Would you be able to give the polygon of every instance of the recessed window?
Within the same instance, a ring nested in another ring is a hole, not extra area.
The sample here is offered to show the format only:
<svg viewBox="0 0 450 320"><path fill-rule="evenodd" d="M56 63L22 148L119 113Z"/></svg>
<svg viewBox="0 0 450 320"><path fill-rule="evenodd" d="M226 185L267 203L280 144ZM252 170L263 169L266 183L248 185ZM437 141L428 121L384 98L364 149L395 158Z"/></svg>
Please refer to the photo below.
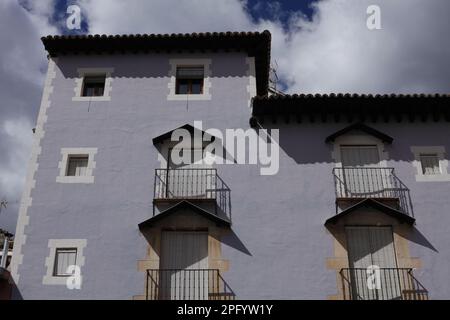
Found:
<svg viewBox="0 0 450 320"><path fill-rule="evenodd" d="M423 175L434 175L441 174L439 163L439 156L436 154L420 154L420 159L422 170Z"/></svg>
<svg viewBox="0 0 450 320"><path fill-rule="evenodd" d="M105 87L106 75L98 75L94 76L85 76L83 82L82 92L82 96L86 97L90 97L103 96Z"/></svg>
<svg viewBox="0 0 450 320"><path fill-rule="evenodd" d="M94 177L93 172L96 167L95 155L97 154L97 148L86 148L61 148L61 159L58 164L59 174L56 178L56 182L63 183L94 183Z"/></svg>
<svg viewBox="0 0 450 320"><path fill-rule="evenodd" d="M67 271L68 267L72 265L76 265L77 249L78 248L57 248L55 254L53 276L62 277L66 276L70 276L72 274L67 273Z"/></svg>
<svg viewBox="0 0 450 320"><path fill-rule="evenodd" d="M66 176L85 176L87 175L87 171L89 156L87 155L81 155L73 156L69 155L68 160Z"/></svg>
<svg viewBox="0 0 450 320"><path fill-rule="evenodd" d="M69 266L75 266L79 268L80 276L80 281L81 279L82 269L85 263L85 259L83 252L87 244L87 239L49 239L48 242L49 253L45 260L46 272L42 280L42 284L47 285L67 285L67 276L73 275L67 272L69 271L73 272L76 270L68 270Z"/></svg>
<svg viewBox="0 0 450 320"><path fill-rule="evenodd" d="M449 162L446 158L446 151L444 146L411 146L411 150L414 156L413 166L416 168L416 181L427 181L431 182L446 181L450 181L450 175L448 171L449 166Z"/></svg>
<svg viewBox="0 0 450 320"><path fill-rule="evenodd" d="M199 66L195 67L193 66L191 67L177 67L176 76L176 94L203 94L204 74L204 66Z"/></svg>

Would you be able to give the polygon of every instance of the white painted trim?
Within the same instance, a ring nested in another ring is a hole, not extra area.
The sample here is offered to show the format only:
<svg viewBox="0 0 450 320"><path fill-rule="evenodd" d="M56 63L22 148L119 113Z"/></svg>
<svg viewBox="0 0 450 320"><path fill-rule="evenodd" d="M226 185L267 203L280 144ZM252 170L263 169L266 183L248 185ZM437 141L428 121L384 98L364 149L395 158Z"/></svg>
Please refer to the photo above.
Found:
<svg viewBox="0 0 450 320"><path fill-rule="evenodd" d="M246 57L246 63L248 67L246 74L249 80L249 84L247 86L247 91L249 95L248 106L250 109L252 98L257 95L256 78L255 62L255 58L253 57Z"/></svg>
<svg viewBox="0 0 450 320"><path fill-rule="evenodd" d="M84 266L85 262L85 258L83 254L83 250L87 244L87 239L49 239L48 243L49 253L45 260L45 265L47 269L46 274L43 278L42 284L47 285L66 285L67 277L57 277L53 276L55 257L56 253L56 249L61 248L77 248L76 264L80 269Z"/></svg>
<svg viewBox="0 0 450 320"><path fill-rule="evenodd" d="M211 100L211 95L210 91L211 87L211 59L169 59L170 67L168 77L169 75L170 80L168 85L169 91L167 98L167 100L187 101ZM176 94L176 72L178 66L204 66L204 73L203 94Z"/></svg>
<svg viewBox="0 0 450 320"><path fill-rule="evenodd" d="M97 168L96 167L95 156L99 150L96 148L62 148L61 151L62 158L58 165L59 170L60 168L59 176L56 177L56 182L61 183L94 183L93 169ZM85 176L66 176L68 162L69 156L73 156L76 155L88 155L88 164Z"/></svg>
<svg viewBox="0 0 450 320"><path fill-rule="evenodd" d="M416 169L416 173L415 178L417 182L446 182L450 181L450 175L448 172L449 163L445 156L446 151L444 146L411 146L410 149L414 156L413 165ZM439 159L439 165L441 174L431 175L424 175L420 158L420 154L433 154L436 153Z"/></svg>
<svg viewBox="0 0 450 320"><path fill-rule="evenodd" d="M74 91L75 95L72 97L72 101L110 101L111 99L110 94L112 90L112 86L111 84L113 80L111 75L114 71L114 68L78 68L77 70L78 74L78 78L75 79L76 87L75 85ZM81 96L82 92L83 82L85 76L89 76L92 75L106 75L105 81L105 85L104 92L103 96L99 96L89 97Z"/></svg>
<svg viewBox="0 0 450 320"><path fill-rule="evenodd" d="M27 174L24 188L20 204L15 236L14 242L13 255L11 263L11 275L14 282L18 284L20 276L18 270L23 261L22 247L26 242L25 228L29 222L28 209L32 203L31 192L34 188L36 182L34 178L38 168L38 158L42 150L40 144L45 135L44 127L47 120L47 111L51 104L50 96L54 89L53 82L56 77L56 58L49 58L47 74L45 80L39 114L37 120L36 128L33 137L33 143L31 151L31 156L29 160Z"/></svg>
<svg viewBox="0 0 450 320"><path fill-rule="evenodd" d="M389 158L389 154L385 149L385 144L380 140L376 138L369 135L357 134L348 134L339 137L335 139L333 146L332 155L331 155L335 162L335 166L338 168L342 167L341 152L340 145L375 145L377 146L380 159L380 167L387 167L387 162Z"/></svg>

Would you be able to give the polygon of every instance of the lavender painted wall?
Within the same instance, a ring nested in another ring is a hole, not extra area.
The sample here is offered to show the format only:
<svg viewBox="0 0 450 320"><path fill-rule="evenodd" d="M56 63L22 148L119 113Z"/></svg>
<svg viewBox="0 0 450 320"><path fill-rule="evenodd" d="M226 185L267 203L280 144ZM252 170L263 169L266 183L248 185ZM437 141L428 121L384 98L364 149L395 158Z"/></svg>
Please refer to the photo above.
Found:
<svg viewBox="0 0 450 320"><path fill-rule="evenodd" d="M45 131L36 179L36 186L31 193L33 201L28 213L30 220L25 232L27 239L22 249L23 262L19 267L19 291L24 299L70 298L99 299L129 299L144 292L145 275L137 270L137 260L143 259L148 244L138 229L138 224L152 216L154 169L159 167L158 152L152 143L152 138L186 123L202 119L204 128L247 128L250 114L246 55L242 53L214 53L216 54L168 55L67 56L59 58ZM324 226L324 221L335 213L335 198L332 171L334 165L331 155L332 146L324 142L326 136L344 127L347 123L304 123L300 124L275 124L270 126L280 129L280 172L273 176L260 176L258 165L218 165L218 173L231 189L233 232L223 240L222 256L230 261L230 269L223 276L239 299L324 299L337 292L336 274L326 268L326 258L333 256L333 240ZM412 255L423 259L423 268L416 275L428 290L432 299L450 298L450 268L446 267L450 259L450 235L447 231L450 220L447 208L450 182L416 182L410 145L443 145L450 151L448 123L378 123L370 125L394 138L394 143L386 148L390 156L388 165L394 167L401 180L410 188L419 235L411 243ZM84 250L83 283L81 290L68 290L65 286L43 285L42 279L46 272L45 260L49 253L48 240L61 238L88 239ZM211 101L168 101L169 58L212 58ZM60 184L55 181L59 173L60 149L67 147L96 147L95 184ZM75 102L70 99L74 96L76 69L81 67L114 68L110 102Z"/></svg>

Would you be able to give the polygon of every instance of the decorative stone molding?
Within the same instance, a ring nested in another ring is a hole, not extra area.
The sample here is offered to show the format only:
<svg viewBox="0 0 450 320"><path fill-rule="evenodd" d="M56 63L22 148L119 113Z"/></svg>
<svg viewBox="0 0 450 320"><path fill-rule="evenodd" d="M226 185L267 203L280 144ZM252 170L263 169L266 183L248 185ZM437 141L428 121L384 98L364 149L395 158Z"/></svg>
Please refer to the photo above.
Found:
<svg viewBox="0 0 450 320"><path fill-rule="evenodd" d="M28 209L32 203L31 193L34 188L36 183L35 178L35 174L38 168L38 158L41 153L42 149L40 144L45 135L45 131L44 129L47 119L47 111L51 104L50 97L54 89L53 82L56 77L56 58L49 58L47 74L44 85L42 98L38 117L34 135L33 136L33 142L24 189L21 200L16 229L13 253L11 264L11 278L17 285L20 277L19 272L19 267L23 261L22 247L26 242L25 228L29 222Z"/></svg>
<svg viewBox="0 0 450 320"><path fill-rule="evenodd" d="M75 79L76 87L75 85L74 91L75 95L72 97L72 101L110 101L111 99L110 94L112 90L112 86L111 84L113 80L111 75L114 71L114 68L78 68L77 70L78 74L78 78ZM87 76L94 76L97 75L105 75L105 84L103 96L82 96L83 85L84 77Z"/></svg>
<svg viewBox="0 0 450 320"><path fill-rule="evenodd" d="M211 100L211 95L210 91L211 87L211 59L169 59L170 67L168 77L169 75L170 80L168 85L169 91L167 98L169 100L187 101L204 100ZM176 74L178 66L204 66L204 71L203 94L176 94Z"/></svg>
<svg viewBox="0 0 450 320"><path fill-rule="evenodd" d="M42 284L47 285L65 285L68 277L53 276L54 269L54 265L56 253L56 250L60 248L77 248L76 265L81 268L85 263L85 258L83 255L83 250L87 244L87 239L49 239L48 244L49 250L49 255L45 260L45 265L47 269L46 275L43 277Z"/></svg>
<svg viewBox="0 0 450 320"><path fill-rule="evenodd" d="M93 169L96 167L95 156L98 150L97 148L62 148L61 151L62 158L58 165L59 170L60 168L59 176L56 177L56 182L61 183L94 183ZM69 157L70 156L76 156L79 155L88 155L88 165L86 171L86 175L82 176L68 176L66 175Z"/></svg>

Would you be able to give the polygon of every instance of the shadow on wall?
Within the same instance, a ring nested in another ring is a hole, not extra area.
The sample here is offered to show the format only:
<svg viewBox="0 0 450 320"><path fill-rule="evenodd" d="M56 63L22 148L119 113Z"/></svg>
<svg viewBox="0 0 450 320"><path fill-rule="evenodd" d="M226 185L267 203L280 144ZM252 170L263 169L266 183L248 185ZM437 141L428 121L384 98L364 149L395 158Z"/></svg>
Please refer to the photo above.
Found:
<svg viewBox="0 0 450 320"><path fill-rule="evenodd" d="M439 252L416 227L413 227L411 232L407 234L403 235L406 239L421 246L428 248L437 253Z"/></svg>
<svg viewBox="0 0 450 320"><path fill-rule="evenodd" d="M249 251L245 245L240 239L238 235L231 229L230 232L221 238L221 242L226 245L243 253L249 256L252 256L251 252Z"/></svg>
<svg viewBox="0 0 450 320"><path fill-rule="evenodd" d="M280 116L274 123L271 117L266 117L265 122L259 124L264 129L279 129L280 137L279 145L283 152L294 160L297 164L334 163L334 159L332 159L333 143L326 143L325 140L328 136L353 124L355 122L328 122L322 123L319 119L312 123L309 120L305 119L299 124L292 118L288 124ZM446 136L441 133L448 129L448 123L444 122L428 123L417 122L411 123L407 122L397 123L365 122L366 125L394 138L392 144L385 144L385 148L389 155L389 160L396 161L413 162L414 156L410 149L411 146L430 146L441 145L446 147L446 149L450 149L450 145ZM414 126L414 130L411 130L411 126ZM429 130L432 126L433 130Z"/></svg>
<svg viewBox="0 0 450 320"><path fill-rule="evenodd" d="M129 59L129 55L105 55L89 55L89 59L85 59L83 55L65 56L59 59L65 63L57 63L58 67L66 78L73 79L78 77L77 68L107 68L114 67L114 71L113 78L167 78L171 67L169 59L175 59L188 57L190 59L204 59L205 55L194 56L190 54L134 54L133 59ZM230 59L230 53L226 53L226 57L220 54L215 53L216 59L220 61L211 65L212 78L243 77L247 77L248 66L242 56L245 54L241 53L235 56L240 59ZM207 54L208 58L212 56Z"/></svg>
<svg viewBox="0 0 450 320"><path fill-rule="evenodd" d="M332 159L333 143L326 143L325 140L328 136L350 125L352 122L331 122L322 123L319 118L312 124L309 118L298 124L295 119L290 119L290 123L286 123L282 117L278 117L274 123L272 118L266 117L264 123L260 124L263 129L280 129L279 138L280 154L283 152L297 164L305 164L330 163L330 183L332 180L332 173L331 169L334 165L334 159ZM443 145L449 149L448 141L444 138L442 134L438 134L440 125L449 125L446 123L433 123L433 127L438 127L431 133L429 123L416 122L413 124L417 130L404 130L412 123L391 123L367 123L367 125L388 135L394 137L393 144L385 144L385 148L389 155L389 160L409 162L410 163L414 160L414 156L410 149L410 146L417 145ZM408 234L402 235L410 241L434 251L439 252L414 225ZM410 200L411 212L413 212L412 204ZM415 170L411 163L411 171Z"/></svg>

